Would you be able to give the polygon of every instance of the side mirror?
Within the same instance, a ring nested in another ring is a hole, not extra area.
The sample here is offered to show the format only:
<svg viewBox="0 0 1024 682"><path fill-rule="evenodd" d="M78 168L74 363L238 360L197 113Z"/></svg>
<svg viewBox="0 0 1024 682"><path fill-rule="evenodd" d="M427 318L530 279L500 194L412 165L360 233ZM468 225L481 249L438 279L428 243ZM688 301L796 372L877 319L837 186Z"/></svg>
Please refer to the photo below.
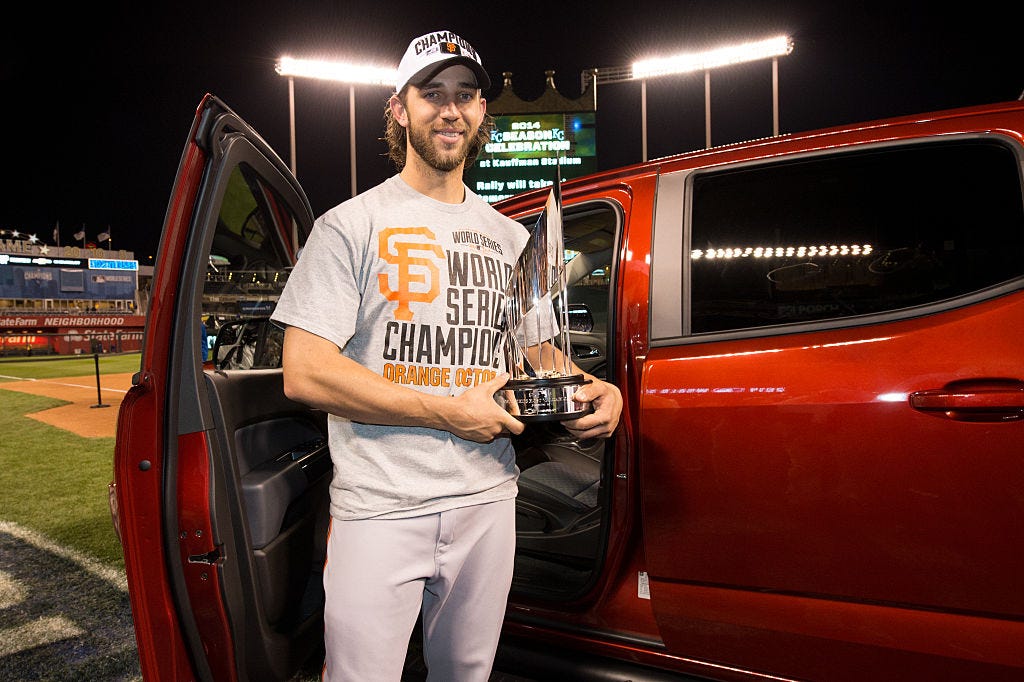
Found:
<svg viewBox="0 0 1024 682"><path fill-rule="evenodd" d="M284 332L282 328L271 322L268 317L236 320L224 323L219 330L213 348L212 355L214 367L219 370L238 369L257 369L276 368L281 366Z"/></svg>

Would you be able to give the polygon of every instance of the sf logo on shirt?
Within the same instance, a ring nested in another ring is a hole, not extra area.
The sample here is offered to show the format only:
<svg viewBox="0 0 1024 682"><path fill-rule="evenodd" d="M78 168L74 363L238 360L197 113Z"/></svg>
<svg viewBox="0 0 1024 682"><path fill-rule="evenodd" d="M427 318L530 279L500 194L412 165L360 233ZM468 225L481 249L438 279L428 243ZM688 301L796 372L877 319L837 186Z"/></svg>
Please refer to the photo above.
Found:
<svg viewBox="0 0 1024 682"><path fill-rule="evenodd" d="M413 253L427 252L443 260L445 256L443 249L433 241L436 235L426 227L393 227L382 230L379 235L378 256L389 264L397 266L397 288L392 288L387 273L378 273L378 283L381 294L388 300L398 302L395 312L395 318L401 320L410 320L414 317L409 305L412 302L431 302L436 298L440 291L439 270L432 258L425 256L414 256ZM424 237L422 241L407 241L400 238L403 236L418 236ZM427 285L425 288L418 286L413 291L413 285Z"/></svg>

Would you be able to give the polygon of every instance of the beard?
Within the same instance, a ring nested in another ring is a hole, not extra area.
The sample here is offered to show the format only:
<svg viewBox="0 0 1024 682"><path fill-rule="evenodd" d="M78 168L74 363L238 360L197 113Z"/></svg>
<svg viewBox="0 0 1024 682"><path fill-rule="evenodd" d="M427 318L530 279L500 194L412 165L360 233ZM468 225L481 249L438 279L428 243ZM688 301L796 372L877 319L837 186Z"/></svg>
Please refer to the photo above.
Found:
<svg viewBox="0 0 1024 682"><path fill-rule="evenodd" d="M461 137L460 141L454 144L443 143L440 147L436 144L432 130L429 126L414 127L410 120L407 132L410 145L413 149L423 160L428 165L438 171L447 172L454 170L464 163L467 157L471 141L471 137L466 130Z"/></svg>

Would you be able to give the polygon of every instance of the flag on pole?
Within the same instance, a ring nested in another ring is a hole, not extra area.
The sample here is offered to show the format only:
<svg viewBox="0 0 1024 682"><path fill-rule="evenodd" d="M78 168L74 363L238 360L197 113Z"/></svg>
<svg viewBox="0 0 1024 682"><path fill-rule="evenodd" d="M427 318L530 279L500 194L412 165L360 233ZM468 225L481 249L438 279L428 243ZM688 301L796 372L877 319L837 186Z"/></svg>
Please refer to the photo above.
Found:
<svg viewBox="0 0 1024 682"><path fill-rule="evenodd" d="M58 247L60 244L59 221L57 221L54 228L53 233L53 238L54 242Z"/></svg>
<svg viewBox="0 0 1024 682"><path fill-rule="evenodd" d="M102 232L98 234L96 238L98 242L107 241L110 239L110 235L109 231L105 231L107 232Z"/></svg>
<svg viewBox="0 0 1024 682"><path fill-rule="evenodd" d="M84 229L82 229L74 234L73 237L76 240L82 241L85 237L85 233Z"/></svg>

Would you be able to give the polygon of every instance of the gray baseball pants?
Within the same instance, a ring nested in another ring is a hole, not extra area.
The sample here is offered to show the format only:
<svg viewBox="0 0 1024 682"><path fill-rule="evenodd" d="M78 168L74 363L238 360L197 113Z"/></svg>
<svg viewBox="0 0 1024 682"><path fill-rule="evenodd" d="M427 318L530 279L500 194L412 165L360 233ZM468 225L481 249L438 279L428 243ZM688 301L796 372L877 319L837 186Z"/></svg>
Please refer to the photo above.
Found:
<svg viewBox="0 0 1024 682"><path fill-rule="evenodd" d="M515 549L515 501L510 499L406 519L332 520L324 576L326 596L324 682L397 682L401 678L409 641L421 609L423 621L423 652L430 682L486 682L490 675L511 583Z"/></svg>

